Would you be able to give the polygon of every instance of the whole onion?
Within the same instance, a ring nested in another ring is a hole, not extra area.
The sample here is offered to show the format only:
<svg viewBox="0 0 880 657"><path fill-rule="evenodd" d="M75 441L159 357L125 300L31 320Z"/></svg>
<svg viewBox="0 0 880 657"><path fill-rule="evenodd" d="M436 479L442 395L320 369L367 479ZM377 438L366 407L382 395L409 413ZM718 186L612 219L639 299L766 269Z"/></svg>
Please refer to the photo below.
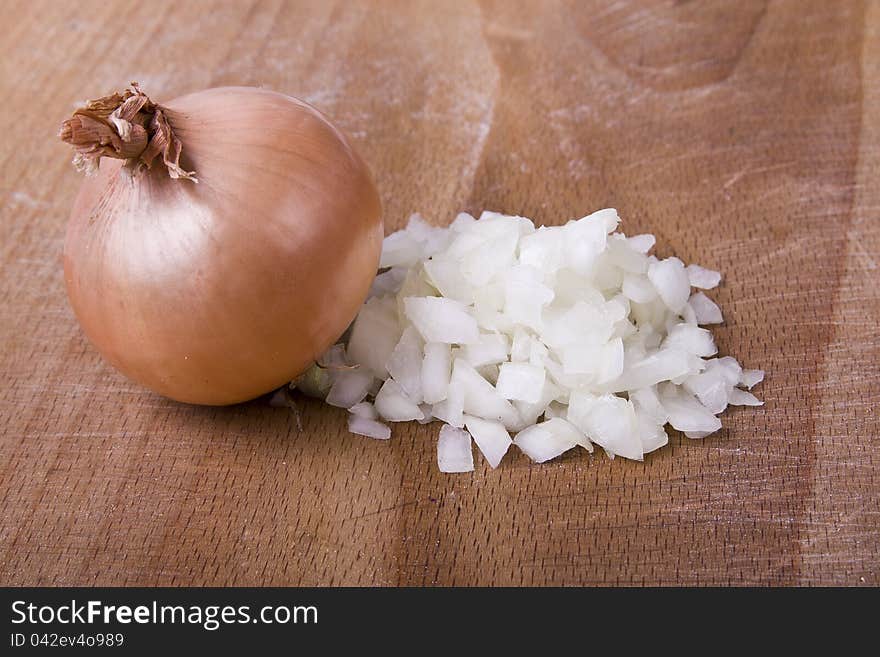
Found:
<svg viewBox="0 0 880 657"><path fill-rule="evenodd" d="M134 83L130 90L90 102L62 125L61 137L76 148L75 163L94 174L86 177L72 210L65 244L64 267L69 300L85 333L105 358L125 375L163 395L183 402L216 405L246 401L287 383L308 367L345 331L366 296L378 265L383 233L380 201L368 170L344 136L317 110L294 98L262 89L234 87L205 90L156 105Z"/></svg>

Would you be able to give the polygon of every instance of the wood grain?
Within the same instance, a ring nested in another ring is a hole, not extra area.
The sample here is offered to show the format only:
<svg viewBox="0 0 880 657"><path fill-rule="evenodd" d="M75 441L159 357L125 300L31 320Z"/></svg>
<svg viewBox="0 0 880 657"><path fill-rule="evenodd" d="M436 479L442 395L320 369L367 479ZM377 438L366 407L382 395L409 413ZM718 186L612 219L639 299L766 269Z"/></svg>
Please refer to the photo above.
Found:
<svg viewBox="0 0 880 657"><path fill-rule="evenodd" d="M880 584L880 337L880 3L804 1L695 2L296 2L62 2L2 0L8 20L0 37L0 172L0 585L215 585ZM261 85L304 98L330 114L353 138L377 178L391 231L417 210L436 223L448 222L457 210L495 209L555 224L607 205L619 208L626 232L655 232L659 251L722 270L726 279L715 295L728 322L715 332L722 352L768 370L763 408L728 412L723 431L702 442L677 437L643 464L578 453L541 467L514 453L494 472L481 461L473 475L442 476L435 467L435 427L397 425L388 444L347 435L344 413L305 401L301 434L289 414L258 401L221 410L177 405L137 388L107 367L83 338L66 303L59 261L67 214L80 179L54 132L76 101L120 88L133 78L158 99L223 84Z"/></svg>

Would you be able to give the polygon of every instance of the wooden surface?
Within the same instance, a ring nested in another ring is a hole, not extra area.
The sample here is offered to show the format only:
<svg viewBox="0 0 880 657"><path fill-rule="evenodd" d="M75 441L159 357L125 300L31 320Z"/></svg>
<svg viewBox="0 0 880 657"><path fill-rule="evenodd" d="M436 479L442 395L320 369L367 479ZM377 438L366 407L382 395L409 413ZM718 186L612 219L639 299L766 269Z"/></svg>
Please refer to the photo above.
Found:
<svg viewBox="0 0 880 657"><path fill-rule="evenodd" d="M0 38L0 204L0 584L425 585L517 584L880 584L880 338L880 3L810 1L690 2L276 2L80 2L0 0L5 18ZM391 231L416 209L436 223L449 221L457 210L495 209L555 224L608 205L619 208L626 232L655 232L660 253L720 269L726 280L715 294L728 322L715 332L722 352L769 372L759 391L766 407L726 413L722 432L701 442L674 436L669 447L639 463L577 453L540 467L514 452L493 472L480 459L474 474L447 476L436 471L435 426L396 425L390 443L349 436L340 411L305 402L301 434L287 411L268 408L263 401L222 409L188 407L164 400L127 382L102 362L79 331L66 301L59 259L67 214L80 180L55 132L76 101L121 88L131 79L158 100L220 84L262 85L304 98L328 113L351 135L376 176Z"/></svg>

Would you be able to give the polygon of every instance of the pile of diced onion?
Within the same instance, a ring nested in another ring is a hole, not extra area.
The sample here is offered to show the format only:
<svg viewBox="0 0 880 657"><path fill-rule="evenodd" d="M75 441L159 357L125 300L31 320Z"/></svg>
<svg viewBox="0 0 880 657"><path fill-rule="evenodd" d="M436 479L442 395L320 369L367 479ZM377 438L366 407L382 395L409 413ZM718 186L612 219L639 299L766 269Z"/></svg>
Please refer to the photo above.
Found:
<svg viewBox="0 0 880 657"><path fill-rule="evenodd" d="M464 212L448 227L433 227L414 214L405 229L389 235L384 241L379 274L344 343L334 346L295 386L349 411L349 430L378 440L390 438L389 422L443 422L437 446L438 467L446 473L474 470L472 439L490 466L496 468L513 443L535 462L544 462L578 446L592 452L594 443L613 455L638 460L667 443L667 423L690 438L703 438L722 427L717 416L729 405L761 405L748 390L763 379L761 370L743 370L733 357L718 358L712 334L701 326L723 322L720 309L703 291L718 286L721 274L672 258L660 259L648 254L656 240L649 234L628 237L615 231L620 220L615 209L605 209L562 226L536 228L529 219L486 212L477 220Z"/></svg>

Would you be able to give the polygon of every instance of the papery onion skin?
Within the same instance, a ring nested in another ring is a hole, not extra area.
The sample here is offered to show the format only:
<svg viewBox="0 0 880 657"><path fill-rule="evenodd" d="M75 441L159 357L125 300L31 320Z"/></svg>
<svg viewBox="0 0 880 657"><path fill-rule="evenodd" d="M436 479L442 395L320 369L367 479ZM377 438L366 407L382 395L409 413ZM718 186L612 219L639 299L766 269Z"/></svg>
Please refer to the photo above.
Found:
<svg viewBox="0 0 880 657"><path fill-rule="evenodd" d="M315 109L291 97L261 89L228 86L191 94L160 105L182 147L181 165L197 174L198 182L171 179L161 162L131 177L121 170L123 161L103 158L97 175L86 178L73 207L65 243L64 266L68 296L83 330L102 355L126 376L169 398L195 404L224 405L252 399L292 380L318 358L343 333L360 308L377 269L383 234L380 199L368 170L343 135Z"/></svg>

